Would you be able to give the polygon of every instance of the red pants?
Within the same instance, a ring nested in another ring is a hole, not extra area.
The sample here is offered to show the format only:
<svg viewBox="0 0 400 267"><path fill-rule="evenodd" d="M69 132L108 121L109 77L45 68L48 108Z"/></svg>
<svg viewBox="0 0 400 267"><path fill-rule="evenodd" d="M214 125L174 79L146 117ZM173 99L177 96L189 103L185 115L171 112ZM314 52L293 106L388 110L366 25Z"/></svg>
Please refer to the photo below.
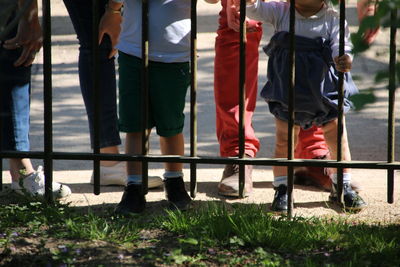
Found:
<svg viewBox="0 0 400 267"><path fill-rule="evenodd" d="M218 35L216 39L215 48L214 90L216 106L216 122L217 136L220 146L220 155L224 157L233 156L237 156L239 152L239 136L238 132L239 114L239 48L239 33L226 28L218 30ZM246 55L246 74L245 125L245 152L249 157L254 157L259 148L259 140L255 137L254 130L252 126L252 117L255 109L257 93L258 63L258 47L262 34L261 27L259 31L247 34Z"/></svg>
<svg viewBox="0 0 400 267"><path fill-rule="evenodd" d="M216 122L217 136L220 147L220 155L223 157L238 156L239 152L239 132L238 128L239 122L239 45L239 33L228 28L226 23L225 0L222 1L223 8L220 14L220 26L218 30L215 45L214 87L214 91L216 107ZM252 21L252 31L247 33L246 54L246 72L245 93L246 97L245 102L245 154L251 157L255 157L259 147L259 141L256 137L252 125L252 118L256 104L257 93L258 63L259 55L258 51L259 45L262 35L261 23ZM315 127L306 131L300 130L299 142L295 152L295 157L308 159L312 158L321 157L328 153L328 149L323 137L322 130Z"/></svg>
<svg viewBox="0 0 400 267"><path fill-rule="evenodd" d="M298 139L298 143L295 149L295 153L294 157L297 158L310 159L323 157L327 155L329 151L323 135L323 131L319 128L315 126L307 130L302 130L301 128Z"/></svg>

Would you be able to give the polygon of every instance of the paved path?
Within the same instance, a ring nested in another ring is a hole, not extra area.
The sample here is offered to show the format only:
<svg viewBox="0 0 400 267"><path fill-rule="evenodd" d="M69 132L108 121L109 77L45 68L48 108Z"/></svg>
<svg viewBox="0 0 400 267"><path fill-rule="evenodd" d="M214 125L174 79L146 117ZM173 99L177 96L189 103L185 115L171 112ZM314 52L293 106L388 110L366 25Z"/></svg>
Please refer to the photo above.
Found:
<svg viewBox="0 0 400 267"><path fill-rule="evenodd" d="M80 152L90 151L87 121L79 87L77 64L78 52L77 40L66 11L61 0L53 0L52 5L53 45L52 49L53 69L53 83L54 151ZM351 112L347 117L350 145L354 160L386 160L387 116L387 100L388 96L385 84L373 84L373 74L378 70L387 67L388 58L387 54L389 35L387 30L383 30L372 48L355 59L352 74L357 78L357 84L362 91L374 87L377 101L359 112ZM213 67L215 30L217 26L217 17L220 5L210 5L199 0L198 11L199 15L198 38L198 155L203 156L218 156L218 146L215 135L215 110L213 98ZM355 215L344 215L327 204L328 193L312 188L296 188L294 192L296 214L308 216L324 216L339 215L366 221L400 222L400 209L399 190L396 189L395 204L386 204L386 172L381 170L364 170L354 169L354 179L363 184L365 190L361 194L370 205L363 211ZM92 166L90 162L80 161L54 161L55 179L70 185L73 191L72 196L66 200L75 205L84 206L113 205L120 200L122 187L102 187L102 193L98 196L92 194L92 187L88 184ZM264 203L267 210L273 198L271 167L256 167L254 173L254 194L248 198L240 200L227 200L218 196L216 189L223 166L219 165L198 165L198 193L195 201L218 201L252 203ZM33 150L43 150L43 97L42 62L39 56L34 67L32 102L31 138ZM274 144L274 129L273 118L267 111L267 104L259 97L253 123L262 145L258 157L271 157ZM147 196L149 206L165 206L163 190L152 190ZM356 31L355 1L351 0L347 9L347 14L351 31ZM265 82L266 64L266 56L260 53L259 85L260 89ZM151 144L151 154L159 154L157 137L153 134ZM189 104L185 110L187 119L184 132L189 145ZM162 174L162 166L158 164L151 164L151 174ZM266 27L263 43L271 36L271 30ZM399 119L397 119L397 149L400 142ZM3 172L6 183L10 181L8 173ZM396 184L399 185L399 173L396 173ZM396 152L396 160L400 157L399 148ZM189 155L189 146L187 145L185 154ZM395 113L400 114L399 104ZM187 181L190 174L185 170ZM42 164L36 159L34 164Z"/></svg>

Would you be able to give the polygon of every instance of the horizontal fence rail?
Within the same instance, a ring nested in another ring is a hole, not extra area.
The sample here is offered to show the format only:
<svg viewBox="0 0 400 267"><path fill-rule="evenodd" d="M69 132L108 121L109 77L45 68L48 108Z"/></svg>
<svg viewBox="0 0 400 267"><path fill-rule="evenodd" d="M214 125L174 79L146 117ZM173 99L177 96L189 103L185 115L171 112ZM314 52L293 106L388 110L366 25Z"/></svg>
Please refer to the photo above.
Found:
<svg viewBox="0 0 400 267"><path fill-rule="evenodd" d="M84 160L93 161L94 179L94 194L100 194L100 161L137 161L142 163L143 179L143 185L147 193L148 173L148 162L167 162L186 163L190 164L190 192L192 197L196 196L197 164L239 164L239 195L243 198L245 165L272 166L286 166L288 170L288 216L292 217L293 205L293 189L294 167L305 166L338 168L338 193L341 201L343 194L343 168L368 169L378 169L387 170L388 189L387 194L387 201L392 204L394 200L394 171L400 170L400 162L395 161L394 151L395 145L395 115L394 111L396 84L396 56L397 8L391 12L389 79L388 134L387 160L377 161L342 161L343 111L343 73L339 73L338 136L337 141L338 149L337 160L294 159L294 122L295 42L295 0L290 0L291 5L290 14L290 55L288 64L291 68L289 83L289 92L288 153L286 158L251 158L245 157L245 120L246 78L246 33L245 12L246 0L241 0L240 25L240 62L238 90L239 120L238 134L239 140L239 155L235 157L197 156L197 44L197 0L191 0L191 59L190 66L191 72L190 95L190 156L160 155L149 155L149 133L147 125L149 113L149 98L148 55L149 51L148 4L148 0L142 0L142 90L143 116L142 155L120 154L102 154L99 147L100 119L101 110L100 101L101 97L99 88L98 27L100 6L98 0L92 0L93 14L93 67L92 71L94 94L94 138L93 153L53 152L52 97L51 25L51 0L42 0L43 16L43 62L44 90L44 151L21 152L0 150L0 167L3 168L3 158L18 158L43 159L45 169L45 194L47 202L52 202L53 160ZM340 1L340 43L339 54L344 55L345 7L345 1ZM0 190L3 183L2 173L0 173ZM0 127L3 122L0 116Z"/></svg>

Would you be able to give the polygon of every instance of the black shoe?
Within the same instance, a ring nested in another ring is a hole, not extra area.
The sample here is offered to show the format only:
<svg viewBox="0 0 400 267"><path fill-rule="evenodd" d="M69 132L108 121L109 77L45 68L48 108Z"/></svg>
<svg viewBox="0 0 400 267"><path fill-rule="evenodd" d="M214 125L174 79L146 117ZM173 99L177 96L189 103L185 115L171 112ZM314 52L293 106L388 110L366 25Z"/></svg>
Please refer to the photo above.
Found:
<svg viewBox="0 0 400 267"><path fill-rule="evenodd" d="M279 187L275 188L275 192L274 199L271 206L271 210L277 212L283 212L287 211L288 207L288 201L287 190L287 186L285 185L279 185Z"/></svg>
<svg viewBox="0 0 400 267"><path fill-rule="evenodd" d="M353 190L350 184L344 182L343 186L344 206L345 210L350 211L358 211L362 209L367 206L366 202L358 195L356 191ZM337 190L337 186L336 184L332 184L332 188L331 193L328 199L332 202L336 202L338 201Z"/></svg>
<svg viewBox="0 0 400 267"><path fill-rule="evenodd" d="M182 176L177 178L169 178L164 181L165 187L166 197L170 203L170 208L174 209L178 209L182 211L186 210L190 207L191 199L186 190L184 184Z"/></svg>
<svg viewBox="0 0 400 267"><path fill-rule="evenodd" d="M143 212L145 208L146 202L145 196L143 192L142 185L132 184L128 184L125 188L122 198L120 202L116 207L114 212L117 214L124 215L135 214Z"/></svg>

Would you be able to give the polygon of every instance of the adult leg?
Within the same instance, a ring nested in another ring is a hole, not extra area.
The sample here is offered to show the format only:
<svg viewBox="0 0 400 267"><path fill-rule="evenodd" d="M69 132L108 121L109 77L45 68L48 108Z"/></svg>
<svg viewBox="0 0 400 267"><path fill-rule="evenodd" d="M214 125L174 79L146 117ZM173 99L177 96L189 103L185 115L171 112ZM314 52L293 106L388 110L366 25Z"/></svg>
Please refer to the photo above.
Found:
<svg viewBox="0 0 400 267"><path fill-rule="evenodd" d="M106 35L99 47L99 59L100 119L101 121L99 129L100 143L100 152L105 153L119 153L118 146L121 143L117 125L118 121L116 103L116 79L114 58L110 59L108 57L111 47L111 41ZM81 89L88 117L92 146L93 144L93 132L98 129L93 129L94 113L94 106L92 76L92 27L93 23L92 18L92 1L86 1L64 0L64 3L68 11L79 41L79 74ZM99 4L99 18L104 13L107 0L102 0ZM118 163L111 161L102 161L101 166L112 166Z"/></svg>

